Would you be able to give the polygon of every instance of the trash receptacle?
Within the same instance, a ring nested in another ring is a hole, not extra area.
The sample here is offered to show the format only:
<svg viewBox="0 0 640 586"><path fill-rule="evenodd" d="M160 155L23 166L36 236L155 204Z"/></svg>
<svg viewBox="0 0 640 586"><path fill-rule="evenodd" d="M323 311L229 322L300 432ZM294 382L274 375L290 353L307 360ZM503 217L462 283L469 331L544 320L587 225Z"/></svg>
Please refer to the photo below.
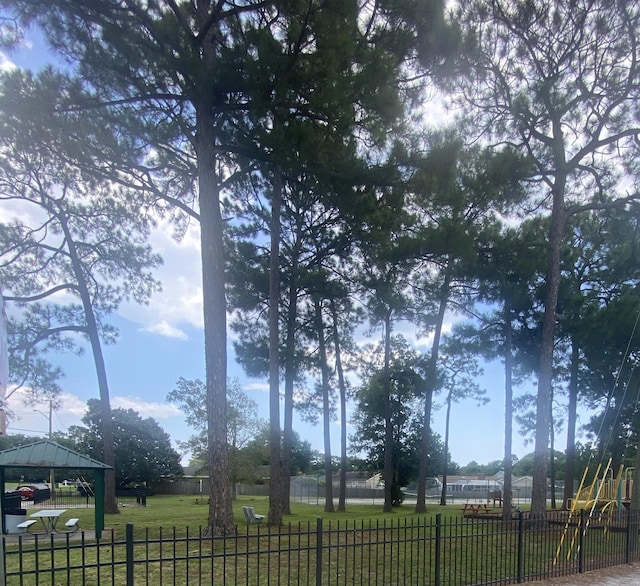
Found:
<svg viewBox="0 0 640 586"><path fill-rule="evenodd" d="M10 534L25 533L25 528L19 528L17 525L25 521L26 519L27 509L9 509L5 511L5 533Z"/></svg>
<svg viewBox="0 0 640 586"><path fill-rule="evenodd" d="M135 489L136 496L136 500L137 504L146 507L147 491L146 487L139 487Z"/></svg>
<svg viewBox="0 0 640 586"><path fill-rule="evenodd" d="M22 497L20 492L16 491L10 491L4 493L3 501L2 506L5 511L12 509L21 509Z"/></svg>

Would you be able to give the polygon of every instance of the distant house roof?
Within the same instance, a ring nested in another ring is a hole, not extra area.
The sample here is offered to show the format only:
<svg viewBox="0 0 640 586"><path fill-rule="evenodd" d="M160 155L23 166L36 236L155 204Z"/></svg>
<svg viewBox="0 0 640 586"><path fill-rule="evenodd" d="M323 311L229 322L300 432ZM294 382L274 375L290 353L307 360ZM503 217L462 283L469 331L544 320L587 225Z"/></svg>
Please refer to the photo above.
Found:
<svg viewBox="0 0 640 586"><path fill-rule="evenodd" d="M501 480L501 478L497 478L494 476L489 476L482 474L478 474L474 475L447 475L447 483L454 482L467 482L482 483L480 482L488 483L493 482L497 480ZM442 482L442 475L437 478Z"/></svg>
<svg viewBox="0 0 640 586"><path fill-rule="evenodd" d="M522 476L524 477L513 478L512 483L515 486L519 485L523 485L528 486L532 484L533 480L534 479L530 476Z"/></svg>
<svg viewBox="0 0 640 586"><path fill-rule="evenodd" d="M55 468L86 469L111 469L108 465L76 452L49 440L41 441L11 448L0 452L0 467L18 467Z"/></svg>
<svg viewBox="0 0 640 586"><path fill-rule="evenodd" d="M183 466L183 473L184 477L196 477L208 478L209 476L206 471L204 466Z"/></svg>

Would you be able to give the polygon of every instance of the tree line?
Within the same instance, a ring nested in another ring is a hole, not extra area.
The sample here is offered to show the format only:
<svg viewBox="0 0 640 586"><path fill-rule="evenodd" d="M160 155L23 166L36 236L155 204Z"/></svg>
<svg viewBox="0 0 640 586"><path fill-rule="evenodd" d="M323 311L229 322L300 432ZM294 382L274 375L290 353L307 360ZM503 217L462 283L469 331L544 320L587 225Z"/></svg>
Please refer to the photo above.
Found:
<svg viewBox="0 0 640 586"><path fill-rule="evenodd" d="M443 391L447 405L466 394L483 400L474 384L474 358L501 360L505 375L505 513L509 512L514 387L531 378L537 382L536 394L522 404L521 422L532 425L534 452L532 513L544 516L554 405L565 395L568 433L565 479L574 477L577 402L594 408L594 443L620 461L637 447L634 390L638 203L638 6L601 0L462 0L448 13L440 0L193 0L75 0L3 0L2 43L17 44L24 27L38 26L65 65L36 72L12 70L0 80L0 198L21 212L0 226L3 297L15 309L9 326L13 381L53 396L59 391L59 370L45 359L48 349L78 350L78 334L89 341L99 386L104 461L113 462L108 378L101 347L117 338L107 319L126 298L144 303L160 286L153 274L161 261L146 240L157 221L171 221L178 239L194 221L200 228L203 281L206 443L210 483L209 530L216 533L232 529L227 400L227 328L236 331L235 351L248 374L269 379L269 522L278 525L287 511L294 408L323 422L325 459L331 463L330 418L341 417L339 509L344 509L347 444L346 404L352 397L360 407L357 418L383 471L386 511L397 502L403 434L411 429L417 461L417 513L425 510L429 459L435 449L431 423L435 392ZM398 333L407 322L430 343L426 352L412 347ZM117 512L113 476L107 475L107 511ZM450 123L428 98L436 95L450 105ZM379 341L365 347L359 341L365 328ZM325 508L334 509L330 481ZM460 322L452 336L446 332L450 321Z"/></svg>

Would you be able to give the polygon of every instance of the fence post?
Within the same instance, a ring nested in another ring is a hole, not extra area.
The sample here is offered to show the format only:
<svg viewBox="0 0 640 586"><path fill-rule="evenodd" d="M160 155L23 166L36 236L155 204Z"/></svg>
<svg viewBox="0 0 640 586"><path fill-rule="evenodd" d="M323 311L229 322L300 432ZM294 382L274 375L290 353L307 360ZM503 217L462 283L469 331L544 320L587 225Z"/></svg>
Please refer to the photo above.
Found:
<svg viewBox="0 0 640 586"><path fill-rule="evenodd" d="M635 510L628 510L628 554L627 563L638 561L638 554L639 536L640 518L639 511Z"/></svg>
<svg viewBox="0 0 640 586"><path fill-rule="evenodd" d="M6 586L6 578L5 557L5 540L4 535L0 535L0 586Z"/></svg>
<svg viewBox="0 0 640 586"><path fill-rule="evenodd" d="M435 554L435 569L434 586L440 586L441 574L440 576L441 558L441 544L442 530L441 515L439 512L436 516L436 531Z"/></svg>
<svg viewBox="0 0 640 586"><path fill-rule="evenodd" d="M134 526L133 523L126 523L126 539L125 552L126 574L126 586L134 586L134 541L133 530Z"/></svg>
<svg viewBox="0 0 640 586"><path fill-rule="evenodd" d="M632 527L631 516L632 513L629 509L627 519L626 533L625 554L625 563L628 564L630 563L631 541L631 525Z"/></svg>
<svg viewBox="0 0 640 586"><path fill-rule="evenodd" d="M524 541L524 515L522 511L518 509L518 523L517 546L517 583L522 583L523 579L523 567L524 549L523 545Z"/></svg>
<svg viewBox="0 0 640 586"><path fill-rule="evenodd" d="M323 533L323 519L318 517L316 527L316 586L322 586L322 556L323 545L322 541Z"/></svg>
<svg viewBox="0 0 640 586"><path fill-rule="evenodd" d="M584 543L586 534L585 513L585 509L580 509L580 528L579 532L578 553L578 573L584 573Z"/></svg>

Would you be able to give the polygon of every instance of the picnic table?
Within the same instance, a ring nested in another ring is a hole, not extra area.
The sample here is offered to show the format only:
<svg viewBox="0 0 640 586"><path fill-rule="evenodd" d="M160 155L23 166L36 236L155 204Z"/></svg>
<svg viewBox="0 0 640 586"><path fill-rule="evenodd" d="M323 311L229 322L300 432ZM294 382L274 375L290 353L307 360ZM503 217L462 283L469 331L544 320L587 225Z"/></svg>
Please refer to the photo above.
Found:
<svg viewBox="0 0 640 586"><path fill-rule="evenodd" d="M33 533L32 526L36 524L38 519L41 521L44 533L44 535L48 535L54 532L60 532L57 528L57 524L59 517L65 513L67 509L41 509L30 515L31 519L23 522L17 525L18 528L26 529L29 533ZM64 528L61 532L74 533L78 528L78 523L79 519L74 518L67 521Z"/></svg>
<svg viewBox="0 0 640 586"><path fill-rule="evenodd" d="M30 517L38 519L41 521L45 534L51 533L55 531L57 522L59 517L66 512L66 509L42 509L30 515ZM26 521L20 525L26 525L26 529L30 529L34 522Z"/></svg>
<svg viewBox="0 0 640 586"><path fill-rule="evenodd" d="M488 513L492 512L488 505L484 503L472 503L466 502L462 509L463 515L477 515L482 512L483 513Z"/></svg>

